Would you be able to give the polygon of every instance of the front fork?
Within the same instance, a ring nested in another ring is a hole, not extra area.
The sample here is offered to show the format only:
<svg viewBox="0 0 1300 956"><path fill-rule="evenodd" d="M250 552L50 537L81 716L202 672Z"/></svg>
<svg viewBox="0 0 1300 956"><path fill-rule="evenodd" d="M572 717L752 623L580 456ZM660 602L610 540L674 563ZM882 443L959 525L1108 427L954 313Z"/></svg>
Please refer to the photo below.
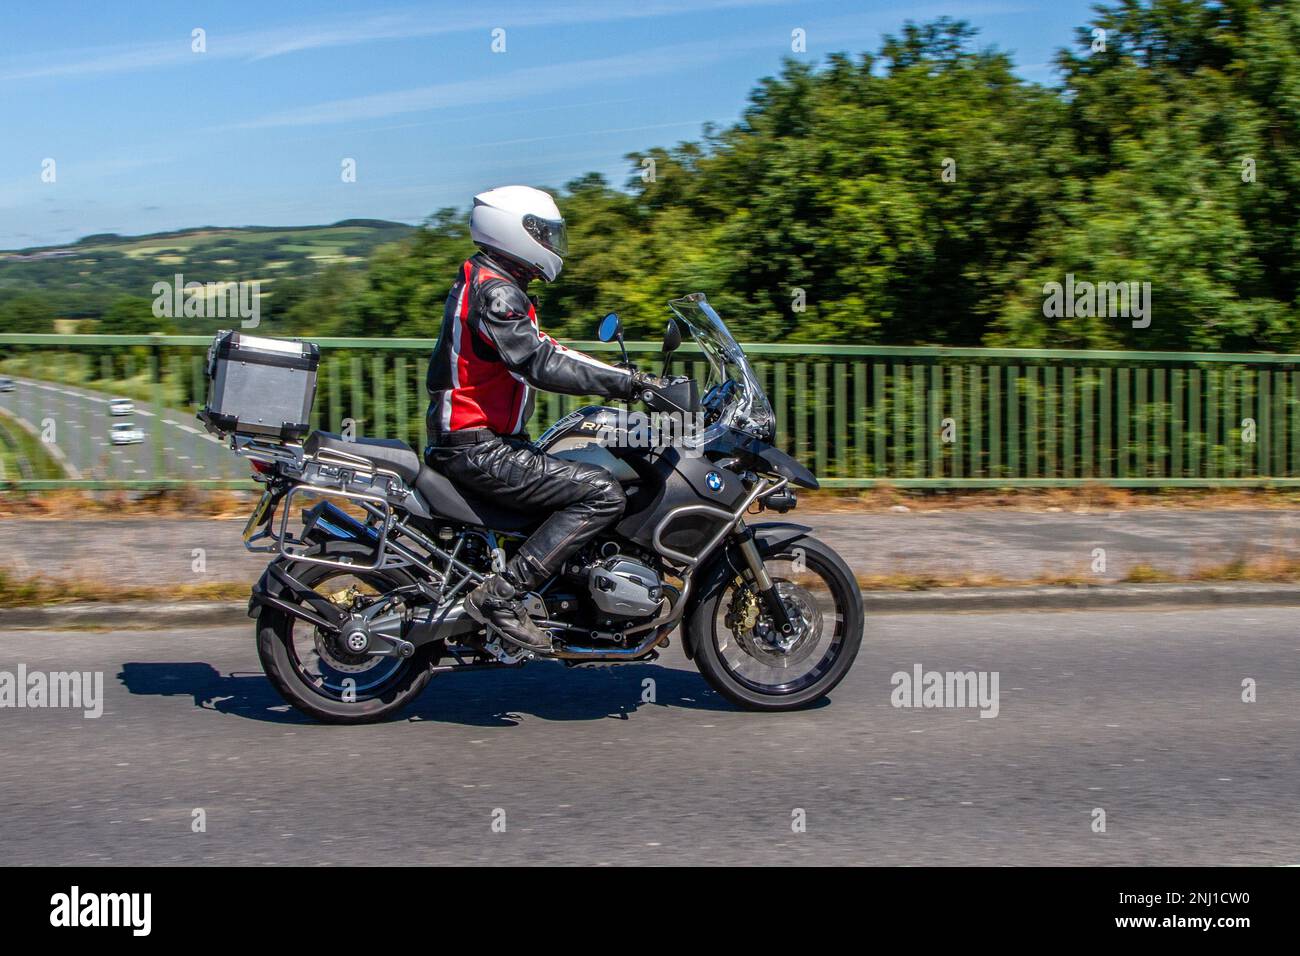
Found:
<svg viewBox="0 0 1300 956"><path fill-rule="evenodd" d="M760 552L756 544L753 531L740 519L736 526L735 538L740 552L755 582L758 597L774 623L785 638L794 632L794 626L772 580L765 566Z"/></svg>

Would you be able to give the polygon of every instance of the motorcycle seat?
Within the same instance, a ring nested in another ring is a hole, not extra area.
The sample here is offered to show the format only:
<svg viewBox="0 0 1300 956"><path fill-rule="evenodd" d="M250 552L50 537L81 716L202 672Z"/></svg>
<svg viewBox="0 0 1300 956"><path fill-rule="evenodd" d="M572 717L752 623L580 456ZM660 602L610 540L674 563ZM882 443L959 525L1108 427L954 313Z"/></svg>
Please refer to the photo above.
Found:
<svg viewBox="0 0 1300 956"><path fill-rule="evenodd" d="M305 452L315 455L323 451L368 461L376 467L390 470L415 489L433 512L446 518L502 531L516 531L528 529L540 523L539 516L501 507L493 503L464 493L448 478L426 465L414 449L406 443L396 439L356 438L350 440L334 433L315 431L303 444Z"/></svg>
<svg viewBox="0 0 1300 956"><path fill-rule="evenodd" d="M540 523L540 517L534 514L503 508L490 502L466 494L447 477L427 465L422 465L415 482L416 490L433 512L444 517L501 531L519 531L532 528Z"/></svg>

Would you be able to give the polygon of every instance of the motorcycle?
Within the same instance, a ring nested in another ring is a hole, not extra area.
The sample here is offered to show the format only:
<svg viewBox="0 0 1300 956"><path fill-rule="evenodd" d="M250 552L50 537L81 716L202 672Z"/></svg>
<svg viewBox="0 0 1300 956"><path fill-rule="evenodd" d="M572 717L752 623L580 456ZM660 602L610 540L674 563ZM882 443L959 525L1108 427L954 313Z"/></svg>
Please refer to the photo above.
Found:
<svg viewBox="0 0 1300 956"><path fill-rule="evenodd" d="M768 511L783 515L797 506L796 487L816 489L819 482L809 470L773 445L775 415L745 354L702 292L673 301L663 348L665 370L686 326L708 363L705 395L688 377L640 395L651 415L607 406L585 406L557 420L536 443L549 454L598 463L621 481L628 501L624 516L525 600L529 613L552 636L553 650L544 654L521 648L474 621L464 610L463 597L504 561L541 519L454 485L404 442L314 431L300 441L242 431L230 422L200 412L200 418L250 462L264 491L243 532L246 548L276 554L251 592L248 615L256 619L257 649L266 675L285 701L316 720L359 724L389 718L416 698L434 676L518 666L544 656L572 666L653 661L679 626L684 651L714 690L741 707L772 712L805 707L826 696L848 673L863 637L864 611L855 576L840 556L802 525L781 521L750 524L746 516ZM613 312L600 322L599 338L617 342L629 367L620 319Z"/></svg>

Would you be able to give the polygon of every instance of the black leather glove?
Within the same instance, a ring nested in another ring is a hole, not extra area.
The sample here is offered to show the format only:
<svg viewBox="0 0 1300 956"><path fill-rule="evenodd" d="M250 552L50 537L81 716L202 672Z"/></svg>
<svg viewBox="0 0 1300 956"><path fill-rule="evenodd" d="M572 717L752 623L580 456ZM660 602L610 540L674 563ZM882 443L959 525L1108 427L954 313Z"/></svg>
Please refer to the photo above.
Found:
<svg viewBox="0 0 1300 956"><path fill-rule="evenodd" d="M687 376L672 376L662 377L642 372L637 372L632 375L632 391L628 398L641 400L651 411L682 412L690 411L698 402L692 380Z"/></svg>
<svg viewBox="0 0 1300 956"><path fill-rule="evenodd" d="M630 377L627 398L640 398L648 391L657 391L670 384L670 380L642 371L633 371Z"/></svg>

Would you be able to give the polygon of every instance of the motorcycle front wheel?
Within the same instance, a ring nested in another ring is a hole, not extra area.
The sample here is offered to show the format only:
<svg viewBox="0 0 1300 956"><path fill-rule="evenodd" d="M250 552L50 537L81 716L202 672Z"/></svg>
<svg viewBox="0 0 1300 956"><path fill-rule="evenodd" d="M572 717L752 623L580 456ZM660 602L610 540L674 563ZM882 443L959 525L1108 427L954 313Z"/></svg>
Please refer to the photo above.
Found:
<svg viewBox="0 0 1300 956"><path fill-rule="evenodd" d="M833 549L814 538L803 537L760 553L795 630L783 635L775 626L747 574L733 576L696 607L688 622L697 666L714 689L733 702L750 710L779 711L806 707L827 695L847 674L858 652L865 624L860 592L853 574Z"/></svg>

